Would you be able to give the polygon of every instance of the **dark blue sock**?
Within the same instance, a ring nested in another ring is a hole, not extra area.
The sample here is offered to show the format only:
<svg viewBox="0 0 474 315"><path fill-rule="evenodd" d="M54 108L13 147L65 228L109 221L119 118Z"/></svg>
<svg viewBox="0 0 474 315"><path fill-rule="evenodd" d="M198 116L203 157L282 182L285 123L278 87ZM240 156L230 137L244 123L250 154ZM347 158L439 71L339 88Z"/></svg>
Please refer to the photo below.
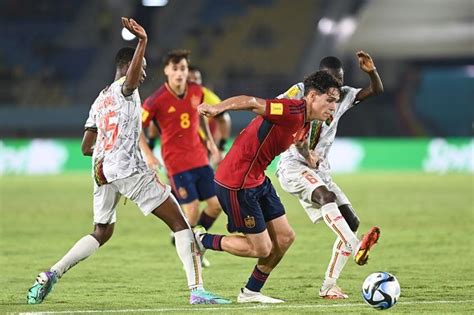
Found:
<svg viewBox="0 0 474 315"><path fill-rule="evenodd" d="M246 285L246 288L252 291L256 292L260 292L261 289L265 283L269 275L269 274L260 271L256 265Z"/></svg>
<svg viewBox="0 0 474 315"><path fill-rule="evenodd" d="M202 226L207 230L212 226L216 219L208 215L203 211L200 216L199 220L197 224Z"/></svg>
<svg viewBox="0 0 474 315"><path fill-rule="evenodd" d="M221 244L222 238L225 236L223 235L206 234L202 237L201 241L203 245L206 249L210 249L218 251L222 251Z"/></svg>

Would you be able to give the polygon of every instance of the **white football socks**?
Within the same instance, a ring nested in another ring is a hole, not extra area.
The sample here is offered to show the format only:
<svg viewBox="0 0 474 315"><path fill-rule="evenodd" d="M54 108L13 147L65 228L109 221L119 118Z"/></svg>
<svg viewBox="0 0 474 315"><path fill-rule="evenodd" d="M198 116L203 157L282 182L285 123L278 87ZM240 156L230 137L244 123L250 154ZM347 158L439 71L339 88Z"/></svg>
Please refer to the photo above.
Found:
<svg viewBox="0 0 474 315"><path fill-rule="evenodd" d="M203 289L202 273L201 268L201 263L200 254L198 253L194 237L194 235L190 229L186 229L174 233L175 239L175 244L178 255L182 262L187 276L188 286L191 290L198 289Z"/></svg>
<svg viewBox="0 0 474 315"><path fill-rule="evenodd" d="M359 241L354 232L350 228L346 221L340 212L335 202L325 204L325 205L321 207L322 215L325 222L343 242L350 250L351 253L355 255L359 245Z"/></svg>
<svg viewBox="0 0 474 315"><path fill-rule="evenodd" d="M91 235L86 235L78 241L75 244L66 254L63 258L50 268L50 270L56 273L59 278L67 271L75 265L81 261L85 259L94 253L99 247L99 242Z"/></svg>
<svg viewBox="0 0 474 315"><path fill-rule="evenodd" d="M322 287L325 288L334 285L339 277L342 270L347 262L349 258L351 253L349 248L345 245L339 237L338 237L333 245L332 256L325 274L325 278Z"/></svg>

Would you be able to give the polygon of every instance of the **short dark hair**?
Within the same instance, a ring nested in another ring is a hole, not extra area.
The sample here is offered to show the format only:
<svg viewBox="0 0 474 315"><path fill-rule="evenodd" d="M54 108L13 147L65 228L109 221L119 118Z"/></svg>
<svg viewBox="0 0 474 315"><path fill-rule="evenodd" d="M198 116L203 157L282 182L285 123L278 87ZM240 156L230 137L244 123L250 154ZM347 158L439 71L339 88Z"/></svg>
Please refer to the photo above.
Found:
<svg viewBox="0 0 474 315"><path fill-rule="evenodd" d="M331 56L327 56L320 61L319 69L325 69L323 68L332 69L338 69L342 68L342 62L337 57Z"/></svg>
<svg viewBox="0 0 474 315"><path fill-rule="evenodd" d="M201 71L198 67L191 65L188 66L189 72L197 72L195 71L201 72Z"/></svg>
<svg viewBox="0 0 474 315"><path fill-rule="evenodd" d="M135 48L131 47L122 47L117 53L115 58L115 62L117 67L121 67L125 65L131 61L135 52Z"/></svg>
<svg viewBox="0 0 474 315"><path fill-rule="evenodd" d="M312 88L318 91L323 94L327 92L331 88L336 88L340 91L341 84L339 82L336 78L327 72L321 70L315 72L304 79L305 97Z"/></svg>
<svg viewBox="0 0 474 315"><path fill-rule="evenodd" d="M182 49L177 49L175 50L169 51L163 58L163 65L165 66L169 64L171 62L175 64L179 63L182 59L186 59L189 65L190 61L190 56L191 52L190 50Z"/></svg>

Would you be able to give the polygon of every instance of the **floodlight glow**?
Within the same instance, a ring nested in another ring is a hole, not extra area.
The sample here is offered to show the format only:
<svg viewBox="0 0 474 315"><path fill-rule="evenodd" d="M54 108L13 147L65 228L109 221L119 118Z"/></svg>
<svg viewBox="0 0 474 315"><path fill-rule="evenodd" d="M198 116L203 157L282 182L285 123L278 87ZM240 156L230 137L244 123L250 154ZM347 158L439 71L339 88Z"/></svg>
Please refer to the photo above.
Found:
<svg viewBox="0 0 474 315"><path fill-rule="evenodd" d="M134 39L135 39L135 35L131 33L128 29L124 28L123 27L121 34L122 38L126 41L130 41Z"/></svg>
<svg viewBox="0 0 474 315"><path fill-rule="evenodd" d="M166 6L168 4L168 0L142 0L142 5L148 7L155 7Z"/></svg>
<svg viewBox="0 0 474 315"><path fill-rule="evenodd" d="M337 29L338 35L342 38L347 38L351 36L354 32L356 30L357 24L356 20L352 17L344 17L338 24Z"/></svg>
<svg viewBox="0 0 474 315"><path fill-rule="evenodd" d="M320 19L318 23L318 28L320 32L326 35L331 34L335 25L334 21L328 18L324 17Z"/></svg>

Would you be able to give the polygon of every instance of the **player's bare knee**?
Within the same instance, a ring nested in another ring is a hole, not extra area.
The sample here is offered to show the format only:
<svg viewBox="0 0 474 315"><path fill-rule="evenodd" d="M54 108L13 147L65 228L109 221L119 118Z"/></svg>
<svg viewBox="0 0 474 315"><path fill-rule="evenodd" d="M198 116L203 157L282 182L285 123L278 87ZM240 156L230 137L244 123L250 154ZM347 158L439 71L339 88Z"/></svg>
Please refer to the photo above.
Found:
<svg viewBox="0 0 474 315"><path fill-rule="evenodd" d="M94 231L91 235L98 241L100 246L104 244L110 239L113 234L114 228L114 224L96 224L95 227Z"/></svg>
<svg viewBox="0 0 474 315"><path fill-rule="evenodd" d="M222 211L222 209L218 203L217 205L209 206L208 207L205 212L206 212L206 214L214 218L217 218L220 214Z"/></svg>
<svg viewBox="0 0 474 315"><path fill-rule="evenodd" d="M188 205L183 205L182 208L185 213L197 213L199 210L199 205L198 201L197 203L192 202L194 203L186 204Z"/></svg>
<svg viewBox="0 0 474 315"><path fill-rule="evenodd" d="M279 248L286 251L292 244L295 241L296 235L293 229L290 228L290 229L282 233L281 233L277 236L278 248Z"/></svg>
<svg viewBox="0 0 474 315"><path fill-rule="evenodd" d="M328 190L326 186L320 186L314 190L311 197L312 201L317 203L321 205L321 206L326 204L331 203L336 201L336 196L333 192Z"/></svg>
<svg viewBox="0 0 474 315"><path fill-rule="evenodd" d="M256 248L255 257L258 258L264 258L268 257L271 253L272 246L269 247L261 247L257 249Z"/></svg>
<svg viewBox="0 0 474 315"><path fill-rule="evenodd" d="M260 244L259 244L253 248L253 256L257 258L264 258L268 257L271 253L272 249L272 245L273 246L270 240L267 242L263 242Z"/></svg>

